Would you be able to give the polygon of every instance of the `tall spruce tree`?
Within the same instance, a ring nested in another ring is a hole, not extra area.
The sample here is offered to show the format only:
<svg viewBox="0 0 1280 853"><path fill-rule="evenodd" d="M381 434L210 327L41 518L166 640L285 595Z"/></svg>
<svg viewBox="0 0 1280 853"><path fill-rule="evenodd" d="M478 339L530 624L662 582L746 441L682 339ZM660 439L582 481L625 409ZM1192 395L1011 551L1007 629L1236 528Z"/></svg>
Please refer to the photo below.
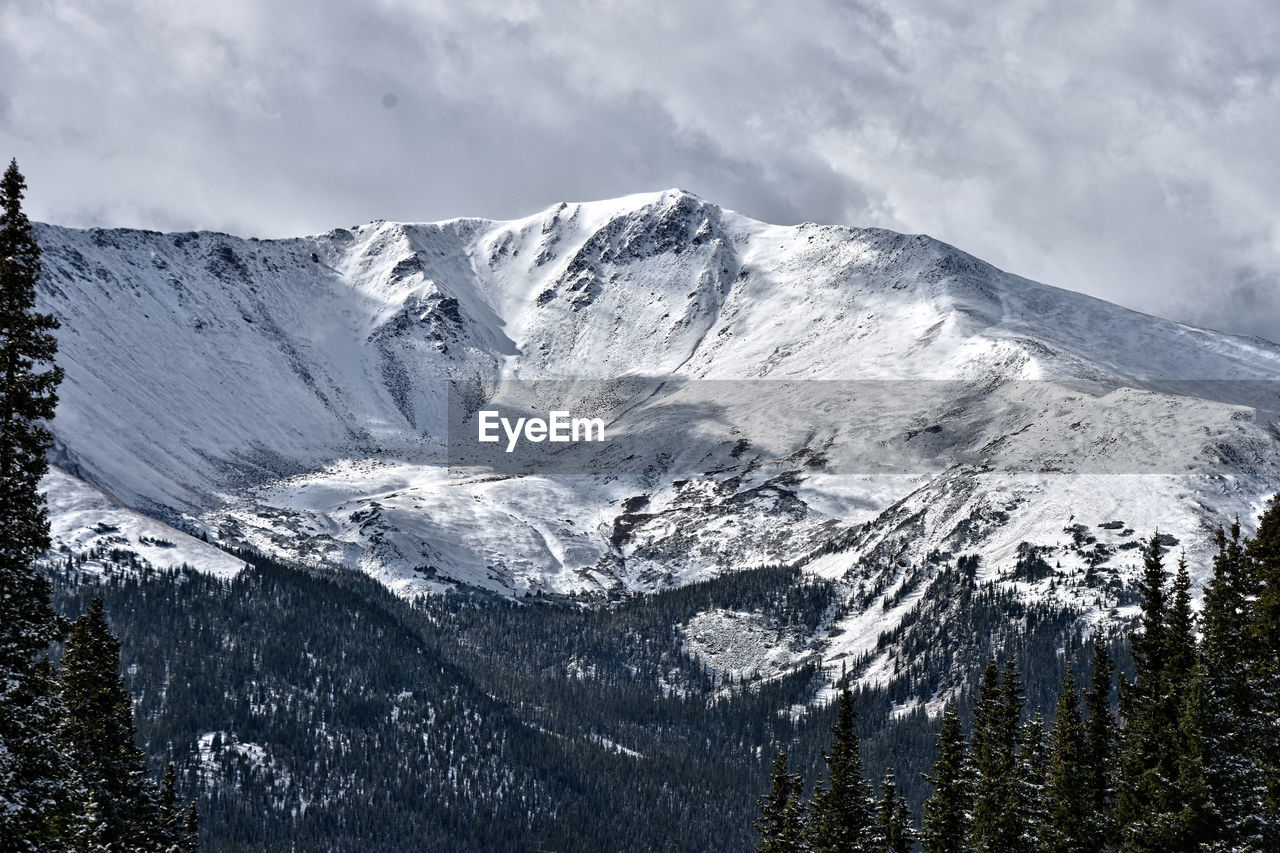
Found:
<svg viewBox="0 0 1280 853"><path fill-rule="evenodd" d="M1113 773L1113 755L1117 741L1116 722L1111 703L1114 667L1105 645L1100 638L1095 638L1093 644L1092 669L1089 688L1085 697L1087 716L1084 726L1085 767L1082 779L1089 805L1087 832L1087 850L1100 851L1110 846L1114 832L1110 814L1114 794Z"/></svg>
<svg viewBox="0 0 1280 853"><path fill-rule="evenodd" d="M1257 747L1266 794L1265 820L1272 829L1280 827L1280 496L1275 496L1259 520L1256 534L1247 545L1246 552L1251 583L1256 596L1252 604L1250 617L1251 655L1250 667L1256 698L1251 738Z"/></svg>
<svg viewBox="0 0 1280 853"><path fill-rule="evenodd" d="M1092 832L1095 821L1092 812L1095 806L1090 788L1085 727L1079 710L1077 691L1073 673L1069 666L1060 690L1054 721L1046 772L1045 803L1047 813L1045 830L1043 834L1043 849L1048 853L1087 853L1098 848Z"/></svg>
<svg viewBox="0 0 1280 853"><path fill-rule="evenodd" d="M990 661L984 673L979 698L974 707L975 720L973 733L975 780L972 842L975 850L991 852L1018 849L1024 844L1026 801L1019 761L1020 723L1024 700L1016 660L1008 658L1002 675L994 660Z"/></svg>
<svg viewBox="0 0 1280 853"><path fill-rule="evenodd" d="M173 764L168 763L148 835L148 840L152 848L159 853L182 853L197 850L199 846L198 829L198 820L193 803L184 809L177 795L176 769Z"/></svg>
<svg viewBox="0 0 1280 853"><path fill-rule="evenodd" d="M1202 783L1208 806L1203 833L1231 850L1256 851L1276 849L1280 842L1265 821L1265 787L1257 746L1251 737L1257 704L1249 667L1253 636L1248 628L1251 601L1255 594L1238 520L1227 533L1220 528L1215 535L1217 550L1213 563L1213 574L1206 588L1200 619L1202 638L1194 680L1188 692L1182 725L1186 754L1180 774L1185 777L1184 790L1194 797ZM1197 816L1194 798L1183 819L1185 835L1192 830L1186 825Z"/></svg>
<svg viewBox="0 0 1280 853"><path fill-rule="evenodd" d="M1173 695L1167 688L1169 607L1162 547L1158 534L1149 541L1144 558L1144 571L1138 586L1142 597L1140 629L1129 636L1135 669L1135 680L1122 684L1121 709L1125 722L1120 750L1114 817L1118 830L1119 848L1127 853L1166 853L1176 845L1178 802L1176 784L1178 768L1176 717L1171 720L1168 711L1173 705Z"/></svg>
<svg viewBox="0 0 1280 853"><path fill-rule="evenodd" d="M1221 838L1223 828L1218 822L1208 779L1209 763L1215 759L1210 748L1207 686L1203 664L1196 663L1183 693L1183 707L1179 722L1179 734L1176 829L1173 835L1174 844L1169 853L1192 853L1204 849L1226 849L1221 845L1215 845Z"/></svg>
<svg viewBox="0 0 1280 853"><path fill-rule="evenodd" d="M924 806L920 841L924 853L963 853L970 850L969 837L972 817L971 812L973 800L972 773L958 714L954 706L947 705L937 743L937 757L931 773L923 778L933 786L933 791Z"/></svg>
<svg viewBox="0 0 1280 853"><path fill-rule="evenodd" d="M815 792L809 816L809 823L812 849L821 853L849 853L878 850L879 843L874 804L870 785L864 778L851 691L846 684L839 694L836 720L832 728L831 750L822 752L828 771L828 780L825 786L820 785Z"/></svg>
<svg viewBox="0 0 1280 853"><path fill-rule="evenodd" d="M759 853L799 853L806 849L806 831L803 799L803 784L800 774L791 772L788 767L787 751L784 744L775 760L771 777L771 789L760 802L760 816L754 825L761 838Z"/></svg>
<svg viewBox="0 0 1280 853"><path fill-rule="evenodd" d="M912 818L906 799L898 790L894 773L891 768L886 770L881 786L881 797L877 812L877 820L881 830L882 844L881 849L887 853L910 853L914 848L916 837L912 823Z"/></svg>
<svg viewBox="0 0 1280 853"><path fill-rule="evenodd" d="M1038 708L1031 718L1019 728L1018 738L1019 750L1016 767L1017 785L1016 817L1021 840L1019 850L1040 850L1047 820L1047 813L1044 801L1046 764L1045 725L1042 713Z"/></svg>
<svg viewBox="0 0 1280 853"><path fill-rule="evenodd" d="M1143 573L1139 581L1138 590L1142 599L1140 629L1130 634L1130 643L1134 660L1135 684L1125 692L1144 701L1161 693L1160 679L1165 669L1165 627L1167 619L1167 573L1164 565L1162 545L1158 533L1150 539L1145 548Z"/></svg>
<svg viewBox="0 0 1280 853"><path fill-rule="evenodd" d="M974 847L981 851L990 850L1004 800L1003 792L1012 770L1012 754L1004 750L1000 735L1003 716L1003 699L1000 681L1000 669L995 659L991 658L984 669L972 710L974 721L971 739L972 764L974 769L973 790L973 820L972 835Z"/></svg>
<svg viewBox="0 0 1280 853"><path fill-rule="evenodd" d="M136 747L131 701L119 669L119 643L109 629L103 611L102 599L98 596L73 625L62 662L61 681L66 710L58 736L67 753L72 771L100 810L103 840L122 849L146 849L163 820L146 787L144 753Z"/></svg>
<svg viewBox="0 0 1280 853"><path fill-rule="evenodd" d="M56 351L55 318L35 311L36 285L40 275L40 252L22 205L26 186L15 160L0 177L0 369L4 380L0 392L0 837L13 840L14 849L35 849L60 828L69 796L54 731L60 707L46 650L62 633L63 625L50 604L50 585L33 567L33 560L50 545L47 514L38 485L47 470L45 455L53 440L42 422L54 416L61 370L51 363Z"/></svg>
<svg viewBox="0 0 1280 853"><path fill-rule="evenodd" d="M1162 654L1164 669L1162 681L1165 695L1170 705L1162 710L1166 718L1166 724L1173 725L1181 711L1181 698L1191 677L1197 654L1194 620L1190 592L1191 582L1184 554L1180 559L1171 588L1163 635L1164 649Z"/></svg>

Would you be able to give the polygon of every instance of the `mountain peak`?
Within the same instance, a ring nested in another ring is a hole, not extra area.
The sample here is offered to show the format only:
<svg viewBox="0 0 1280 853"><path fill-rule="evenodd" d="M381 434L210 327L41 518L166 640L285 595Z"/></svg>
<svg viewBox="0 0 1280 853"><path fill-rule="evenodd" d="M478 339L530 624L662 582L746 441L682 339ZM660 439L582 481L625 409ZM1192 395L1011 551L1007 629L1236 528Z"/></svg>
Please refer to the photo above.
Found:
<svg viewBox="0 0 1280 853"><path fill-rule="evenodd" d="M670 378L675 389L698 381L796 383L946 380L983 393L928 405L919 385L880 420L826 399L812 425L781 438L782 410L755 427L734 423L725 448L746 441L761 453L834 459L843 444L877 435L892 459L981 459L1003 446L1053 467L1068 461L1103 465L1123 417L1074 417L1088 395L1061 398L1052 381L994 408L970 407L1024 380L1091 380L1110 388L1129 384L1156 396L1119 398L1146 448L1154 434L1192 455L1235 453L1239 490L1254 488L1267 457L1264 414L1242 427L1235 413L1280 408L1265 383L1280 374L1280 347L1172 323L1013 276L931 237L840 226L775 226L751 220L677 189L609 200L559 205L520 220L455 219L436 223L380 223L287 240L248 240L221 234L38 228L45 264L39 304L61 320L59 361L67 370L54 429L62 462L128 506L213 529L259 547L359 564L395 585L424 586L408 568L430 564L451 577L501 589L590 587L597 571L625 585L650 570L684 578L695 570L614 551L609 538L547 518L531 519L525 492L453 487L444 463L448 422L447 387L464 381L481 399L511 379ZM702 446L670 438L659 462L639 480L573 496L553 479L543 482L590 517L613 521L617 487L652 493L656 482L692 478L685 455ZM1072 457L1035 449L1051 426L1071 433L1077 420L1105 433ZM825 497L798 513L818 526L845 524L847 499ZM374 494L396 493L384 528L352 521ZM286 532L271 521L284 494L291 513L316 513L309 533ZM693 472L738 466L746 454L722 459L717 445ZM1157 428L1151 419L1178 406L1199 414ZM807 483L822 466L792 471L779 461L774 474ZM710 401L702 410L758 420L745 408ZM1223 380L1253 380L1259 387L1241 399ZM1165 394L1153 380L1204 380ZM797 559L797 551L764 549L759 559ZM876 506L889 488L853 501ZM710 572L723 569L722 557L703 555ZM716 435L730 427L714 420L704 430ZM459 530L475 541L458 546Z"/></svg>

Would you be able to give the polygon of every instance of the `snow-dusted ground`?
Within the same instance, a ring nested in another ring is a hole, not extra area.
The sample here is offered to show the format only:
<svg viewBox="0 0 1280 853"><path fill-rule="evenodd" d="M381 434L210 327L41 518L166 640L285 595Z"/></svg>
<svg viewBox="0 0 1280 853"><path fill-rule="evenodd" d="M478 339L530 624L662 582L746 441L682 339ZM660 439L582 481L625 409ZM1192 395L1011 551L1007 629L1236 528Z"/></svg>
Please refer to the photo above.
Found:
<svg viewBox="0 0 1280 853"><path fill-rule="evenodd" d="M56 559L98 551L132 552L143 562L157 568L185 566L221 577L233 577L243 566L243 562L212 545L188 535L122 505L104 493L56 468L52 468L40 486L46 495L51 527L52 553ZM121 559L88 560L84 563L83 571L100 573L106 565L118 567Z"/></svg>
<svg viewBox="0 0 1280 853"><path fill-rule="evenodd" d="M593 203L563 204L523 220L368 225L288 240L38 227L45 266L39 306L61 318L59 362L67 371L54 428L58 466L48 482L57 545L81 551L116 534L153 565L184 563L228 574L236 562L146 516L291 558L356 566L406 595L464 583L506 592L657 589L755 565L792 562L826 578L843 578L868 555L889 553L904 565L919 565L933 551L981 554L984 579L1008 572L1022 541L1053 549L1064 576L1084 570L1071 528L1083 524L1120 569L1137 562L1119 539L1162 531L1177 538L1202 574L1206 534L1237 515L1247 524L1280 484L1280 346L1184 326L1009 275L931 238L870 229L757 223L678 190ZM554 403L607 420L610 442L557 457L536 447L529 471L490 466L459 451L461 414L496 403L525 409ZM778 666L751 619L707 614L721 623L698 652L725 671ZM825 652L831 665L864 654L911 598L883 611L878 602L845 618ZM1068 594L1043 582L1021 590L1029 597ZM741 631L741 649L723 637Z"/></svg>

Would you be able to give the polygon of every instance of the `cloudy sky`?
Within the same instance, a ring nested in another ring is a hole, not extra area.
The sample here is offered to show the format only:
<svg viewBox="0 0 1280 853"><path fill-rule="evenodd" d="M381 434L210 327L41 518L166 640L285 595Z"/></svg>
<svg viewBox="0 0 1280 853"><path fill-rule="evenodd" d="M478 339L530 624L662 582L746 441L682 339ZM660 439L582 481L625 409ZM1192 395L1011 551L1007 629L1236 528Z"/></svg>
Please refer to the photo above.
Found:
<svg viewBox="0 0 1280 853"><path fill-rule="evenodd" d="M920 0L703 3L372 0L304 3L258 0L4 0L0 7L0 157L17 156L30 184L28 211L57 224L224 230L261 237L311 233L373 219L432 220L464 215L511 219L563 200L586 200L677 186L761 220L872 225L933 235L1019 274L1181 320L1280 339L1280 9L1272 0L1065 3Z"/></svg>

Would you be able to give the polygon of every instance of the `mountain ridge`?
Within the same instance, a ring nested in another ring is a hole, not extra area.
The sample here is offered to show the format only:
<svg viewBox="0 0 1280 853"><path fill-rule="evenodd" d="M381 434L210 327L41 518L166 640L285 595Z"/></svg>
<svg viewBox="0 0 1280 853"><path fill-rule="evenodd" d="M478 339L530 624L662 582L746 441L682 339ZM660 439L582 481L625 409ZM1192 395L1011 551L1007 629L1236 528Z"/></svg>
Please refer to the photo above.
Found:
<svg viewBox="0 0 1280 853"><path fill-rule="evenodd" d="M1063 583L1006 581L1023 596L1060 598L1067 579L1104 570L1122 588L1132 574L1131 536L1160 528L1189 544L1236 515L1250 519L1280 481L1280 346L1168 321L1017 277L932 238L873 229L759 223L683 192L666 191L601 202L560 204L525 219L368 224L309 237L259 241L210 232L169 233L36 227L46 262L39 307L61 319L59 360L67 374L55 430L58 464L131 508L228 545L362 570L406 596L469 584L509 594L654 590L752 566L784 562L847 585L852 601L859 582L887 590L935 553L978 553L989 579L1009 578L1029 546L1055 558ZM547 402L544 380L565 380L556 399L601 414L624 442L571 470L547 464L524 473L454 468L448 388L463 386L475 402L528 406ZM1080 597L1081 619L1121 600L1092 591ZM865 627L845 633L844 654L870 653Z"/></svg>

